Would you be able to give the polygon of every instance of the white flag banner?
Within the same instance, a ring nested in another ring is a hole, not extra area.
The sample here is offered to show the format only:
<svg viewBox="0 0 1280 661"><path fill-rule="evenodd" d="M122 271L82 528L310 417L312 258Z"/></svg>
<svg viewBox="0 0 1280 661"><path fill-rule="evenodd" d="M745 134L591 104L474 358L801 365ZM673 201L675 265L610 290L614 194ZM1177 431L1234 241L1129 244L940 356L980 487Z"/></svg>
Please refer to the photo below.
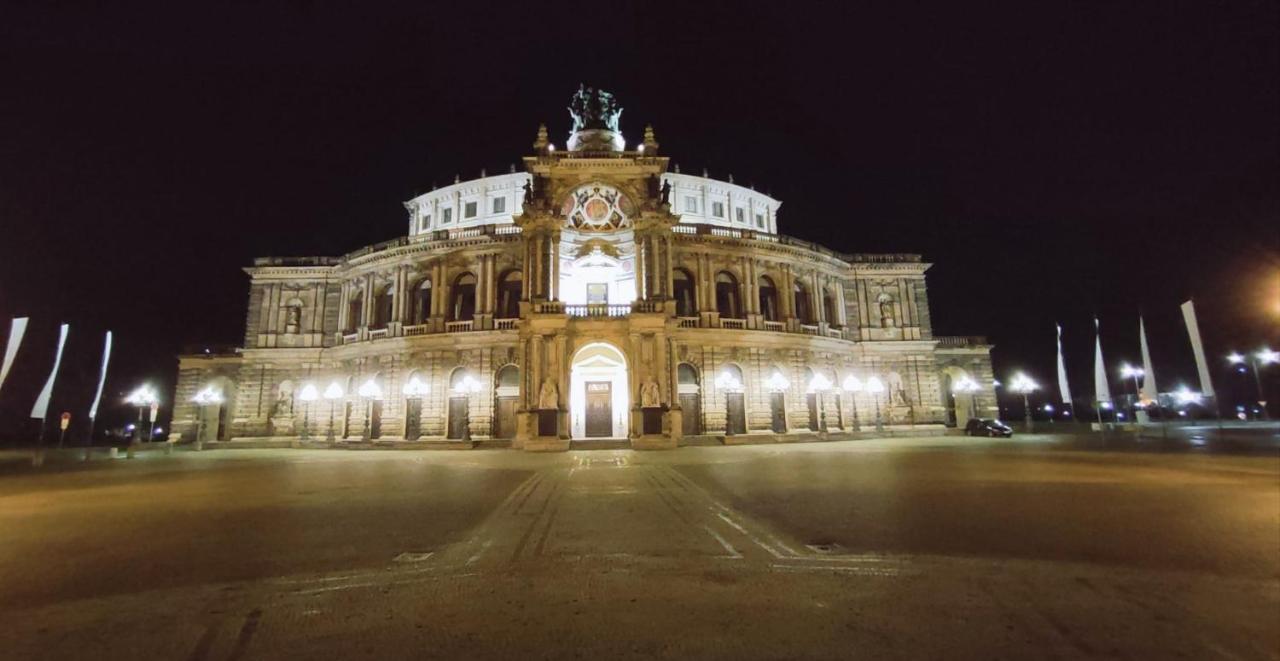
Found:
<svg viewBox="0 0 1280 661"><path fill-rule="evenodd" d="M89 413L90 420L95 420L104 387L112 345L112 331L107 331L105 337L105 341L99 381L96 392Z"/></svg>
<svg viewBox="0 0 1280 661"><path fill-rule="evenodd" d="M47 415L47 411L60 363L69 329L69 324L61 324L60 333L55 361L52 370L46 383L39 395L33 407L30 417L44 419Z"/></svg>
<svg viewBox="0 0 1280 661"><path fill-rule="evenodd" d="M1204 397L1211 398L1215 396L1211 381L1204 350L1192 301L1188 300L1181 307L1190 338L1201 384L1201 393Z"/></svg>
<svg viewBox="0 0 1280 661"><path fill-rule="evenodd" d="M17 352L24 336L28 321L27 317L21 318L14 318L11 323L11 328L2 366L0 366L0 387L2 387L16 357Z"/></svg>
<svg viewBox="0 0 1280 661"><path fill-rule="evenodd" d="M1146 334L1144 320L1140 316L1140 343L1143 366L1143 373L1144 373L1140 390L1140 400L1145 401L1156 401L1158 394L1158 390L1155 377Z"/></svg>
<svg viewBox="0 0 1280 661"><path fill-rule="evenodd" d="M1109 402L1112 400L1107 379L1100 338L1100 326L1097 318L1095 318L1096 346L1095 353L1095 402Z"/></svg>
<svg viewBox="0 0 1280 661"><path fill-rule="evenodd" d="M1062 332L1061 326L1057 324L1057 379L1062 401L1065 404L1071 404L1072 400L1068 383L1061 338Z"/></svg>

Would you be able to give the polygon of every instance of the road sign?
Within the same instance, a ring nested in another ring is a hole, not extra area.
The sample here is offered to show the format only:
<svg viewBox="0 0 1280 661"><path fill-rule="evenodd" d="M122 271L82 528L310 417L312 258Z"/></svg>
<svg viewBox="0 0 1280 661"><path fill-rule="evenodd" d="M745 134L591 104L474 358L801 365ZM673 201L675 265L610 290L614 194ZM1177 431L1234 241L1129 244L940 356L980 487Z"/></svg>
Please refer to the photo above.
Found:
<svg viewBox="0 0 1280 661"><path fill-rule="evenodd" d="M69 426L71 418L71 414L68 412L63 412L60 417L60 429L64 432Z"/></svg>

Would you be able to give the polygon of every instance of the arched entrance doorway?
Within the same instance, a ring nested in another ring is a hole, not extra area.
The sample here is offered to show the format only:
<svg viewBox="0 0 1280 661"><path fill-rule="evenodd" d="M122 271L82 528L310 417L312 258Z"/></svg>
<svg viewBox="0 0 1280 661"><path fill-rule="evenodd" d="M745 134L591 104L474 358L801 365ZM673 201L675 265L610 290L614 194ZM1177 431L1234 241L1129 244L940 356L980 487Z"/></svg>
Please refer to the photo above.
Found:
<svg viewBox="0 0 1280 661"><path fill-rule="evenodd" d="M688 363L679 363L677 370L677 388L679 404L682 410L682 434L687 437L702 434L702 417L700 404L701 396L699 377L696 369Z"/></svg>
<svg viewBox="0 0 1280 661"><path fill-rule="evenodd" d="M629 390L626 359L616 347L606 343L592 343L584 346L575 354L571 368L570 389L570 418L571 438L578 439L626 438L629 401Z"/></svg>
<svg viewBox="0 0 1280 661"><path fill-rule="evenodd" d="M946 424L963 429L971 417L976 417L976 402L974 393L956 392L955 385L966 380L971 380L970 376L965 370L952 366L943 369L941 381L941 391L942 403L946 409Z"/></svg>
<svg viewBox="0 0 1280 661"><path fill-rule="evenodd" d="M508 364L497 371L495 378L495 409L494 428L492 437L498 439L514 439L516 428L516 410L518 401L520 377L518 366Z"/></svg>

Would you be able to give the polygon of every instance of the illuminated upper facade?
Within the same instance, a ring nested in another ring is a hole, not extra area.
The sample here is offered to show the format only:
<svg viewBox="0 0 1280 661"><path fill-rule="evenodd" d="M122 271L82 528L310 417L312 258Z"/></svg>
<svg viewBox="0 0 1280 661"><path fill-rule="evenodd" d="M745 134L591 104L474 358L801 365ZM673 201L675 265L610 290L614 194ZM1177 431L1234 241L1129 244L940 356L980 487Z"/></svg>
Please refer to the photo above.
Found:
<svg viewBox="0 0 1280 661"><path fill-rule="evenodd" d="M174 430L203 440L274 439L295 442L500 442L532 450L565 449L574 440L628 439L637 447L673 447L689 436L760 442L795 435L825 438L909 428L922 432L994 409L988 346L981 339L934 337L924 276L928 266L918 255L844 254L776 233L780 201L729 182L671 172L651 128L630 145L620 131L620 109L609 94L584 88L573 99L573 127L565 148L557 149L541 127L523 171L457 183L408 200L409 235L337 257L261 258L248 271L251 281L244 345L232 353L182 356ZM968 377L985 386L975 394L951 394L950 382ZM197 392L223 392L224 404L189 403Z"/></svg>

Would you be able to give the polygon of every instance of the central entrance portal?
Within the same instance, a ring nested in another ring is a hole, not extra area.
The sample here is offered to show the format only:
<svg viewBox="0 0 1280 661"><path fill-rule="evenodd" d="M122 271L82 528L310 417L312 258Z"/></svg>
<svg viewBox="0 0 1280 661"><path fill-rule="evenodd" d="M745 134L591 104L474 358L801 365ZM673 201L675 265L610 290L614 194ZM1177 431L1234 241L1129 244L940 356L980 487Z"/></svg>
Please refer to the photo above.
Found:
<svg viewBox="0 0 1280 661"><path fill-rule="evenodd" d="M599 438L612 436L611 401L611 382L590 381L585 383L586 395L586 405L585 436L591 438Z"/></svg>
<svg viewBox="0 0 1280 661"><path fill-rule="evenodd" d="M575 354L571 368L570 397L569 405L571 438L578 439L627 438L628 393L629 389L626 360L622 353L611 344L598 342L585 345Z"/></svg>

